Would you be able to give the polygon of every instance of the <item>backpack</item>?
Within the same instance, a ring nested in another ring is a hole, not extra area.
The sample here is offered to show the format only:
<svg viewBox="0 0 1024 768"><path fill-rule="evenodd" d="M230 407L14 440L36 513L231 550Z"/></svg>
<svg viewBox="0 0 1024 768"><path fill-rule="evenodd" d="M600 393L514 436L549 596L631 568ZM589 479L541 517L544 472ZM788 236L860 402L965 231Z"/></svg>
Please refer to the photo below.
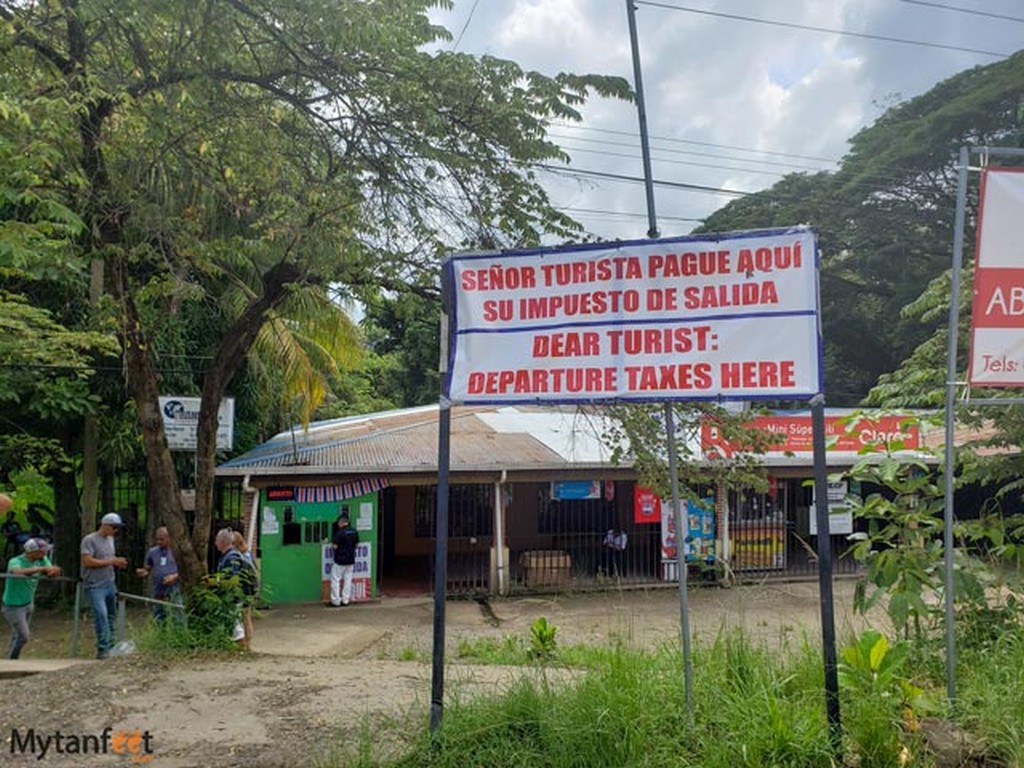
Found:
<svg viewBox="0 0 1024 768"><path fill-rule="evenodd" d="M254 563L240 553L236 551L229 559L232 564L232 575L237 575L240 582L238 582L243 594L249 598L257 594L259 587L259 578Z"/></svg>
<svg viewBox="0 0 1024 768"><path fill-rule="evenodd" d="M241 564L241 568L239 572L240 582L243 592L246 596L251 597L257 594L259 590L259 575L253 562L244 556L240 556Z"/></svg>

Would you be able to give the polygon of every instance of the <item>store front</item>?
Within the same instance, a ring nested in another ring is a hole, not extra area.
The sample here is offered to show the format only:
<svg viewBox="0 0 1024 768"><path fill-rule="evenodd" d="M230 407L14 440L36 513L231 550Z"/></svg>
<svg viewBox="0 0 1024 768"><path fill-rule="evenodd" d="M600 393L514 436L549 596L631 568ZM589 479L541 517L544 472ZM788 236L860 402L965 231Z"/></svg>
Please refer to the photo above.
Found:
<svg viewBox="0 0 1024 768"><path fill-rule="evenodd" d="M268 604L326 601L333 555L331 540L338 516L343 512L349 513L350 523L359 536L353 582L352 600L356 602L369 601L377 596L376 561L377 543L377 494L373 493L346 497L341 486L306 488L275 486L262 490L259 501L257 538L261 573L261 596Z"/></svg>
<svg viewBox="0 0 1024 768"><path fill-rule="evenodd" d="M446 585L448 594L498 594L676 582L678 545L671 505L638 486L633 468L612 462L600 437L606 430L593 413L582 419L575 410L518 406L498 408L469 408L452 419L452 473L450 483ZM343 505L361 536L355 588L358 601L382 595L429 594L436 576L437 486L437 409L423 408L348 418L311 426L307 437L285 434L217 469L219 474L240 476L260 493L252 514L263 573L264 597L270 604L321 601L329 573L331 533ZM741 578L815 575L818 563L810 416L807 411L757 415L753 424L782 436L780 443L761 458L768 480L760 490L700 489L699 499L684 500L685 552L693 574L713 578L731 572ZM849 411L831 411L826 416L828 472L837 473L853 465L881 437L912 451L922 443L916 428L899 416L880 416L860 430L848 427ZM846 554L855 523L844 500L858 489L837 485L829 494L830 539L836 573L856 571L856 563ZM708 432L694 449L728 454L731 449Z"/></svg>

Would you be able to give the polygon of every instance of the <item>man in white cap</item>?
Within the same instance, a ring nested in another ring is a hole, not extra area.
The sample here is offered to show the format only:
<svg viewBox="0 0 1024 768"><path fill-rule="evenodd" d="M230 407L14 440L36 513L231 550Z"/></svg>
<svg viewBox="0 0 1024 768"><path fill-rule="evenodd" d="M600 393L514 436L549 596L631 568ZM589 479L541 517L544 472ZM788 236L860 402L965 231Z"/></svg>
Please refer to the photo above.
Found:
<svg viewBox="0 0 1024 768"><path fill-rule="evenodd" d="M116 595L115 568L122 569L128 566L127 558L116 556L115 536L124 524L121 518L116 512L103 515L98 530L85 536L81 543L82 584L85 590L93 616L98 659L106 659L113 645L114 627L116 616Z"/></svg>
<svg viewBox="0 0 1024 768"><path fill-rule="evenodd" d="M34 598L39 578L43 576L58 576L61 572L60 568L52 564L48 558L50 547L44 539L31 538L23 544L24 554L13 558L8 563L7 572L0 611L12 628L12 635L7 654L7 659L18 659L21 651L30 639L30 624L34 608Z"/></svg>

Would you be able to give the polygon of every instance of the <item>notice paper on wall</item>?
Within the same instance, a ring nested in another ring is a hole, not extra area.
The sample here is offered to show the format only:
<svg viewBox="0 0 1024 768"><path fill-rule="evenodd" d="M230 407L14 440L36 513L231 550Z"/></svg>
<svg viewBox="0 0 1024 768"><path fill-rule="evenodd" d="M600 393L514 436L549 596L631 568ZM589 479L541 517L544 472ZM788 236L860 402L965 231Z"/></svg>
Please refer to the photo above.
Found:
<svg viewBox="0 0 1024 768"><path fill-rule="evenodd" d="M261 534L266 535L276 535L279 531L279 526L275 510L269 507L264 507L262 511L262 517Z"/></svg>
<svg viewBox="0 0 1024 768"><path fill-rule="evenodd" d="M356 531L367 531L373 529L373 504L370 502L362 502L359 507L359 514L356 520Z"/></svg>

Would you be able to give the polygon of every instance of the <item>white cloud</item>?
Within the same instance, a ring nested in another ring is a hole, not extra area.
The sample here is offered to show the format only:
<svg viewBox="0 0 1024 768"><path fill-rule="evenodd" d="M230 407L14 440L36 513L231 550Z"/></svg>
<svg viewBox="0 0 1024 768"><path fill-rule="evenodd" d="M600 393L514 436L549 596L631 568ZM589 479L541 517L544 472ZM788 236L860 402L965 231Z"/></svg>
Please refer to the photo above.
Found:
<svg viewBox="0 0 1024 768"><path fill-rule="evenodd" d="M637 7L638 30L656 178L681 183L752 190L768 187L787 171L831 167L791 156L839 158L846 152L846 141L859 129L871 123L894 93L905 99L922 93L938 82L966 68L998 60L982 54L880 41L673 10L641 3ZM510 58L525 68L543 71L605 72L633 79L625 4L619 0L456 0L454 12L437 17L457 34L474 6L474 13L458 49ZM1017 50L1024 25L900 0L790 0L768 4L762 0L689 0L685 5L719 14L1005 53ZM574 157L573 167L641 177L636 109L628 104L598 100L586 106L584 129L560 128L555 130ZM556 203L570 208L633 213L634 217L596 213L573 213L595 234L606 238L643 237L647 229L643 185L593 180L553 183L550 191ZM694 224L670 219L705 216L731 199L722 195L657 188L657 205L664 234L685 234ZM957 7L1024 17L1019 0L958 0Z"/></svg>

